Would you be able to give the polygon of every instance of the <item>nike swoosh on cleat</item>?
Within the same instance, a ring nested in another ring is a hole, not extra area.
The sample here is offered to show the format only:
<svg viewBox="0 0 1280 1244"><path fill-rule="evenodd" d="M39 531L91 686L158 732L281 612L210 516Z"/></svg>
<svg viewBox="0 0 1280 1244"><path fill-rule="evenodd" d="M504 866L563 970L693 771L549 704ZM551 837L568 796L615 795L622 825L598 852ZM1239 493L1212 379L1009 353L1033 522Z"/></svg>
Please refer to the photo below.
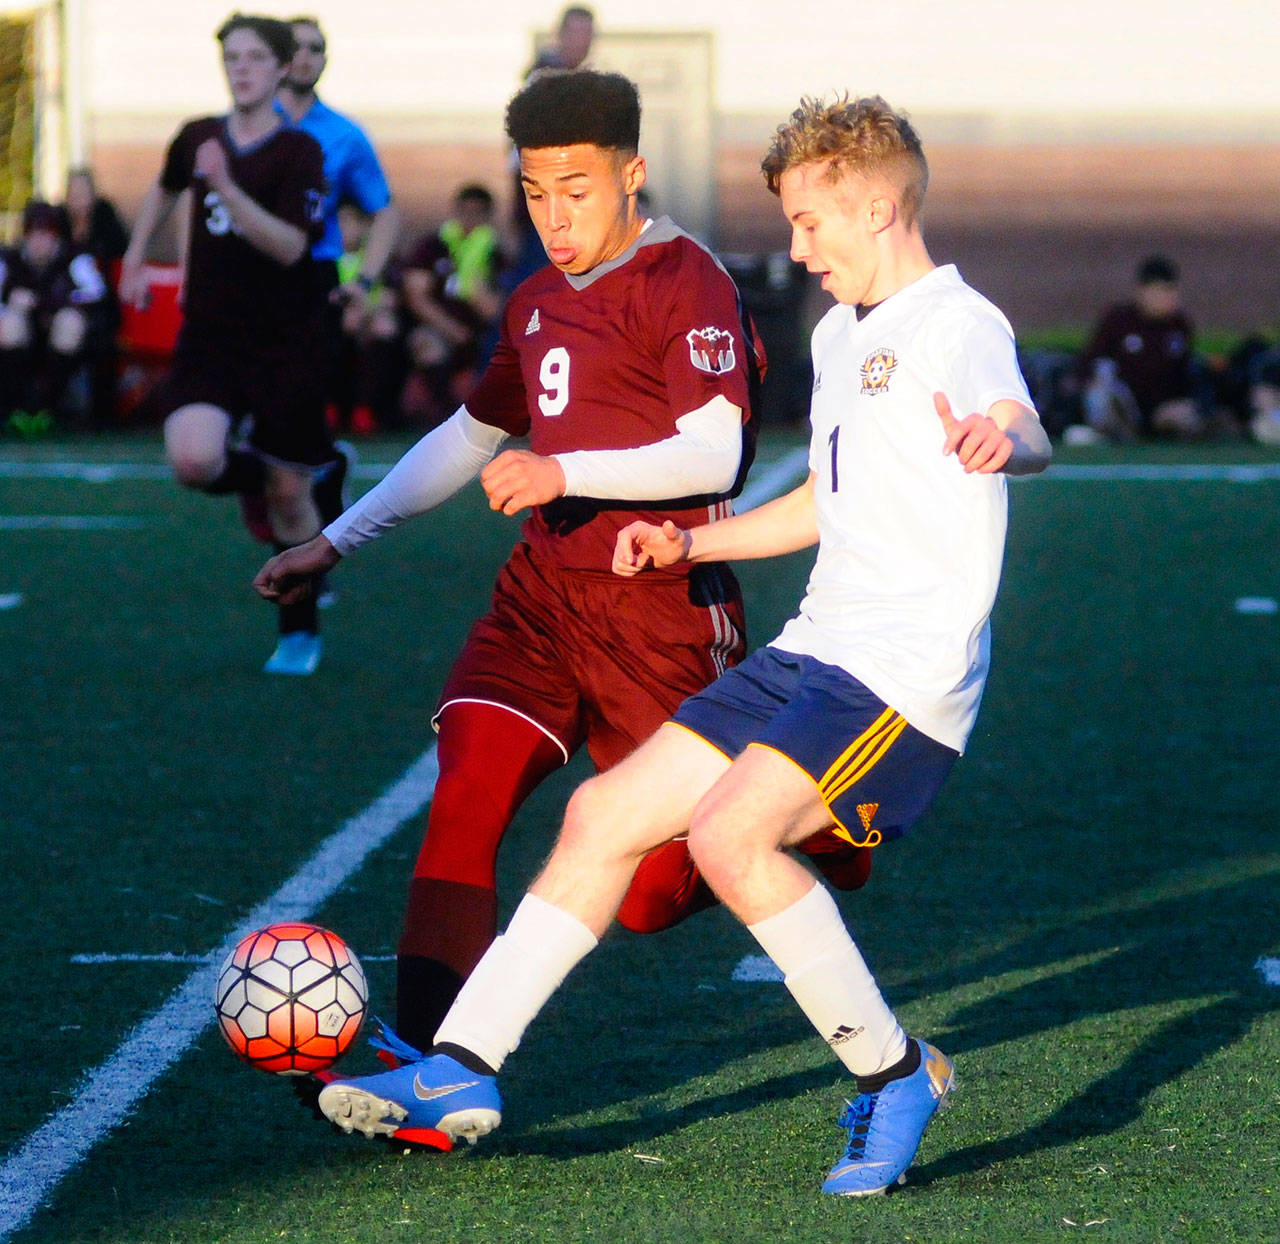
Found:
<svg viewBox="0 0 1280 1244"><path fill-rule="evenodd" d="M847 1173L854 1170L869 1170L890 1165L888 1161L879 1161L881 1162L861 1163L854 1163L847 1166L840 1167L832 1171L829 1178L833 1178Z"/></svg>
<svg viewBox="0 0 1280 1244"><path fill-rule="evenodd" d="M413 1091L416 1098L421 1101L427 1101L439 1098L446 1095L476 1086L478 1081L466 1082L434 1087L429 1087L421 1083L420 1076L415 1075L413 1086Z"/></svg>

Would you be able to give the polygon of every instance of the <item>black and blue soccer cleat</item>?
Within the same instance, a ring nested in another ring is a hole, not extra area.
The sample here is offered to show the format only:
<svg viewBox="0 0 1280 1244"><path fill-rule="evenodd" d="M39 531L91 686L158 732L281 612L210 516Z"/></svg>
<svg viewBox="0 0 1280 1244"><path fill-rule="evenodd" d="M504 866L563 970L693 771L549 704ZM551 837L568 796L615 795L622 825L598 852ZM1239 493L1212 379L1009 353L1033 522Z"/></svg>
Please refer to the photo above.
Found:
<svg viewBox="0 0 1280 1244"><path fill-rule="evenodd" d="M919 1041L920 1065L911 1075L892 1081L876 1092L863 1094L845 1107L836 1124L849 1132L845 1151L830 1173L821 1191L830 1195L851 1196L882 1194L895 1184L905 1182L905 1172L913 1160L929 1121L943 1105L955 1077L952 1062L927 1042Z"/></svg>

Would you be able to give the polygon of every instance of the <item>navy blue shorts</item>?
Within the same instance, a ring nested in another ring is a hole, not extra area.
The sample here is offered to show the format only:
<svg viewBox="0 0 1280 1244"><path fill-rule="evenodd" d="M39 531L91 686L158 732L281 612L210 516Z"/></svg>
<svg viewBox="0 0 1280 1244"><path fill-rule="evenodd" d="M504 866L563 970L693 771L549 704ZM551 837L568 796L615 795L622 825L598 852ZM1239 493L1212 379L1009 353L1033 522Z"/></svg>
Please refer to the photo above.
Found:
<svg viewBox="0 0 1280 1244"><path fill-rule="evenodd" d="M883 840L902 836L932 803L959 754L920 732L847 672L806 656L768 647L760 649L704 690L686 700L671 719L733 758L752 743L775 750L803 769L814 781L835 822L831 833L856 846L876 846Z"/></svg>

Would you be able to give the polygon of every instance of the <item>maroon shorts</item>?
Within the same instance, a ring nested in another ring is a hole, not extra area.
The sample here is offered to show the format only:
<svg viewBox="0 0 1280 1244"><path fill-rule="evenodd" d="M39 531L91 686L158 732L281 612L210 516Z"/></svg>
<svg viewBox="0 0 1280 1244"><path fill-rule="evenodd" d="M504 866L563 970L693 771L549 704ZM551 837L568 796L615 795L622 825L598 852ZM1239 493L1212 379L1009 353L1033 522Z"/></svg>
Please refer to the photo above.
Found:
<svg viewBox="0 0 1280 1244"><path fill-rule="evenodd" d="M251 349L246 343L200 337L190 332L180 337L171 366L157 392L161 415L165 417L184 406L204 402L222 409L231 417L233 434L262 456L286 464L313 467L332 461L334 454L331 437L326 424L319 348L276 352ZM303 344L310 341L308 334L300 333Z"/></svg>
<svg viewBox="0 0 1280 1244"><path fill-rule="evenodd" d="M688 578L648 573L635 580L610 574L565 570L536 557L522 542L498 575L490 611L474 625L442 692L437 715L452 701L469 700L500 704L528 718L558 742L568 758L584 741L598 771L613 766L653 733L687 696L701 690L745 654L745 616L738 583L727 567L717 564L694 566Z"/></svg>

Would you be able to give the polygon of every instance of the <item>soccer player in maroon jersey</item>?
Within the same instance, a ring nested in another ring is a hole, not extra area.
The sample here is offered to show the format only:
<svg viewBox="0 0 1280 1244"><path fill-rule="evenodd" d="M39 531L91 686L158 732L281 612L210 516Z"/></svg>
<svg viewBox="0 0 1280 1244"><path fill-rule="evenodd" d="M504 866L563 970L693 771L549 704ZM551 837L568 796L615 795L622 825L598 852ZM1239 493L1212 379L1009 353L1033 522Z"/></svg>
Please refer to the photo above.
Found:
<svg viewBox="0 0 1280 1244"><path fill-rule="evenodd" d="M312 479L335 459L325 422L320 368L322 299L307 252L320 233L325 187L321 147L279 113L273 102L296 45L288 22L236 13L217 32L232 102L232 112L185 122L170 144L161 174L144 199L122 267L121 297L142 306L147 294L143 266L150 241L184 190L193 189L183 323L171 368L160 389L167 457L180 484L207 492L265 496L270 537L279 549L310 540L322 525L311 495ZM280 608L280 643L265 668L272 673L311 674L321 650L313 595Z"/></svg>
<svg viewBox="0 0 1280 1244"><path fill-rule="evenodd" d="M505 827L528 792L585 742L597 770L609 769L652 733L684 694L703 687L744 653L743 614L737 583L723 564L683 567L625 582L609 575L616 533L635 518L708 521L729 511L752 457L752 413L762 356L732 281L706 250L667 219L645 220L635 206L646 168L638 152L639 102L634 85L621 76L580 71L539 74L512 99L506 128L519 153L526 200L551 263L517 288L504 311L500 343L486 372L462 409L408 452L385 479L314 540L268 561L254 584L267 599L279 599L386 529L441 502L478 473L492 508L506 514L531 510L496 588L490 612L476 624L445 685L437 712L440 776L411 885L398 959L398 1028L407 1042L426 1049L442 1014L496 932L495 857ZM634 931L657 931L714 901L691 865L683 841L653 852L641 865L618 919ZM497 451L508 436L528 436L529 449Z"/></svg>

